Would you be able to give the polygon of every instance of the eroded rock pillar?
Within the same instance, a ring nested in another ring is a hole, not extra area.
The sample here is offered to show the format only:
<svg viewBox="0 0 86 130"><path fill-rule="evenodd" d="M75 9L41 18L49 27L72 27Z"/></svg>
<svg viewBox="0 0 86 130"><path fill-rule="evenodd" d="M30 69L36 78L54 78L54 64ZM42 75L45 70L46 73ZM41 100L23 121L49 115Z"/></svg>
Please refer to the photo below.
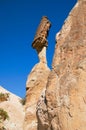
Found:
<svg viewBox="0 0 86 130"><path fill-rule="evenodd" d="M34 66L31 72L28 77L26 84L26 110L24 126L24 130L37 130L38 128L38 123L36 115L36 109L37 103L42 92L43 91L45 90L47 82L47 80L50 70L47 66L46 53L46 48L48 45L47 37L48 35L48 31L51 25L47 17L43 16L45 17L42 17L42 19L38 28L33 42L32 45L33 48L36 49L39 59L39 63Z"/></svg>

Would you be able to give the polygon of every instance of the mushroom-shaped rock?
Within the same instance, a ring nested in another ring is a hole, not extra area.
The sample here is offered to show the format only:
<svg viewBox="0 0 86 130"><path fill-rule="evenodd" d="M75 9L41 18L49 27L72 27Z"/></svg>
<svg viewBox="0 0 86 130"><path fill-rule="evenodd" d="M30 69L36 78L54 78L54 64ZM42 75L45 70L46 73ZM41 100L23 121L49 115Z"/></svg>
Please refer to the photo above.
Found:
<svg viewBox="0 0 86 130"><path fill-rule="evenodd" d="M48 45L48 43L47 38L49 29L51 25L51 24L47 17L45 16L43 16L37 30L36 34L34 38L34 40L32 44L32 47L37 50L38 54L43 48L43 47L47 47Z"/></svg>

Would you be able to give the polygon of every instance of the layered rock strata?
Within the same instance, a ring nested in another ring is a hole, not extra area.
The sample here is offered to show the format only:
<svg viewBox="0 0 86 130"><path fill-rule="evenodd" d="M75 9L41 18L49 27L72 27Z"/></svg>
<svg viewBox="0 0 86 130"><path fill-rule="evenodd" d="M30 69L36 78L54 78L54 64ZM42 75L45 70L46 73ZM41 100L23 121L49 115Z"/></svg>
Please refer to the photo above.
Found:
<svg viewBox="0 0 86 130"><path fill-rule="evenodd" d="M75 6L70 13L61 30L56 36L56 41L55 52L52 65L52 71L50 72L49 77L47 82L47 86L45 94L43 94L42 98L39 99L40 105L38 102L37 116L38 114L38 130L85 130L86 128L86 0L79 0Z"/></svg>

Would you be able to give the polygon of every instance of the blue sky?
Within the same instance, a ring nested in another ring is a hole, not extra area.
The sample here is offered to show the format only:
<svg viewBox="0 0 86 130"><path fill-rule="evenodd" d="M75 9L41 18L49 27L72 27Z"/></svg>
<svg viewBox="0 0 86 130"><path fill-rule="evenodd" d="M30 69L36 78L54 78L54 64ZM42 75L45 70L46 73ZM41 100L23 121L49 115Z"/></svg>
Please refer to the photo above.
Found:
<svg viewBox="0 0 86 130"><path fill-rule="evenodd" d="M60 30L63 24L69 13L75 4L77 0L0 0L0 85L4 87L4 88L21 97L25 97L25 89L27 77L33 67L37 62L38 64L38 57L36 52L31 46L35 33L41 19L41 17L46 15L48 17L52 24L52 26L49 33L48 40L49 41L48 45L47 54L48 65L51 69L52 60L55 46L55 37L56 33Z"/></svg>

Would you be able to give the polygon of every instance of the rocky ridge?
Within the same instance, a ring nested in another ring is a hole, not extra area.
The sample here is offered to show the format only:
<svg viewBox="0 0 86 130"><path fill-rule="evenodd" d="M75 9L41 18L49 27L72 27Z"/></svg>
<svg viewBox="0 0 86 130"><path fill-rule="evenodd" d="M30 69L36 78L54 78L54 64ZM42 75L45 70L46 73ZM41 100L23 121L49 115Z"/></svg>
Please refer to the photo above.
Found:
<svg viewBox="0 0 86 130"><path fill-rule="evenodd" d="M4 122L1 123L1 119L0 121L0 125L2 125L2 127L3 127L7 130L23 130L24 115L25 115L24 107L20 102L21 98L13 94L2 87L0 85L0 94L5 94L3 95L8 94L9 95L7 101L4 101L0 102L0 109L2 109L7 112L7 113L9 117L9 119L4 121ZM1 129L0 127L1 130L5 130L3 129Z"/></svg>

